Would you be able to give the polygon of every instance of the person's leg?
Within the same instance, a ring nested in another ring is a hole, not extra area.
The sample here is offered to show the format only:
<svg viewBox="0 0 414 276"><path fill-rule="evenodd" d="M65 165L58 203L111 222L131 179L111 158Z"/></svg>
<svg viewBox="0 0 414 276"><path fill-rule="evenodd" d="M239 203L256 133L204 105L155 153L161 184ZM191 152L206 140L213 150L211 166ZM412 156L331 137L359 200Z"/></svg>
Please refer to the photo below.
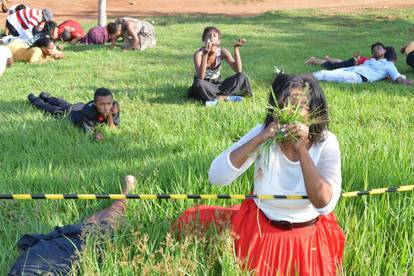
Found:
<svg viewBox="0 0 414 276"><path fill-rule="evenodd" d="M338 59L330 57L331 56L326 55L324 59L326 59L324 60L332 63L338 63L343 61L342 59Z"/></svg>
<svg viewBox="0 0 414 276"><path fill-rule="evenodd" d="M305 64L310 65L319 65L319 66L325 63L326 62L328 61L324 59L320 59L313 57L312 57L305 61Z"/></svg>
<svg viewBox="0 0 414 276"><path fill-rule="evenodd" d="M219 87L221 94L228 96L234 95L245 96L252 96L253 94L248 77L242 73L238 73L226 79L225 79Z"/></svg>
<svg viewBox="0 0 414 276"><path fill-rule="evenodd" d="M112 229L116 229L119 221L125 216L126 204L126 200L122 199L115 201L112 205L94 214L85 220L85 224L95 224L106 223L110 225ZM124 176L124 184L122 188L122 193L127 194L131 191L135 189L136 185L136 181L135 177L131 175Z"/></svg>
<svg viewBox="0 0 414 276"><path fill-rule="evenodd" d="M55 97L50 96L48 93L42 92L38 96L46 102L54 106L62 107L68 110L71 105L71 104L66 101L63 99Z"/></svg>
<svg viewBox="0 0 414 276"><path fill-rule="evenodd" d="M59 116L64 114L67 110L66 107L56 106L44 101L42 98L34 96L31 92L28 96L28 98L29 102L37 108L45 112L47 112L55 116Z"/></svg>
<svg viewBox="0 0 414 276"><path fill-rule="evenodd" d="M6 21L6 29L8 30L9 34L11 34L13 36L19 36L19 33L14 27L7 19Z"/></svg>
<svg viewBox="0 0 414 276"><path fill-rule="evenodd" d="M218 83L214 83L204 80L195 77L192 86L188 91L188 97L204 101L207 101L217 99L218 94L220 93L220 89L219 88L220 84Z"/></svg>
<svg viewBox="0 0 414 276"><path fill-rule="evenodd" d="M354 58L350 58L350 59L344 61L338 62L329 62L329 61L322 64L322 67L326 68L328 70L332 70L349 67L354 66L355 66L355 60Z"/></svg>
<svg viewBox="0 0 414 276"><path fill-rule="evenodd" d="M331 71L325 70L321 70L313 73L313 75L317 80L322 81L332 82L343 83L363 83L362 79L360 75L351 71L346 71L343 69L338 69Z"/></svg>

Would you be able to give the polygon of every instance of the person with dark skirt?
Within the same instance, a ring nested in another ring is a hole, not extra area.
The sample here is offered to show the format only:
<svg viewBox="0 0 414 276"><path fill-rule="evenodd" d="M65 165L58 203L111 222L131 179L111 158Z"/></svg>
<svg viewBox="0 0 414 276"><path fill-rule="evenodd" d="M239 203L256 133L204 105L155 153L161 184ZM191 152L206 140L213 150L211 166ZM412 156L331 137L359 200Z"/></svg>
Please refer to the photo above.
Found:
<svg viewBox="0 0 414 276"><path fill-rule="evenodd" d="M68 119L76 126L89 133L93 133L95 141L102 141L104 138L101 132L97 131L97 126L104 124L108 125L111 128L116 128L120 123L120 111L119 104L113 100L113 96L110 90L105 88L100 88L95 91L94 99L86 104L83 103L71 104L60 98L52 97L47 93L43 92L37 97L31 93L28 96L29 102L36 107L56 117L60 117L67 115Z"/></svg>
<svg viewBox="0 0 414 276"><path fill-rule="evenodd" d="M188 97L203 101L208 105L215 105L219 100L238 101L244 99L240 96L252 96L253 94L248 77L242 73L242 65L240 53L240 47L246 44L246 39L240 39L234 43L234 59L229 50L220 47L221 37L221 31L215 27L206 27L203 32L202 36L202 40L204 47L197 49L193 56L196 74L192 85L188 90ZM225 60L230 67L237 73L221 81L221 72L222 60Z"/></svg>
<svg viewBox="0 0 414 276"><path fill-rule="evenodd" d="M414 68L414 42L409 42L401 49L401 53L405 55L406 57L406 64L412 68L413 70Z"/></svg>
<svg viewBox="0 0 414 276"><path fill-rule="evenodd" d="M56 227L55 230L46 234L26 234L18 241L17 246L21 252L19 256L10 269L8 276L34 275L71 275L72 270L82 251L85 240L89 238L104 238L111 237L120 224L125 216L126 208L126 199L120 199L115 201L112 205L94 214L79 224L64 225L63 227ZM124 184L122 188L122 193L127 194L136 188L136 180L134 176L129 175L124 177Z"/></svg>
<svg viewBox="0 0 414 276"><path fill-rule="evenodd" d="M262 200L258 198L244 200L242 204L227 208L212 206L198 206L188 209L181 215L172 227L182 235L186 234L185 230L190 224L201 227L200 231L208 230L211 225L220 231L228 225L233 230L235 253L247 270L257 275L334 275L341 271L345 239L344 233L338 224L333 212L341 194L341 162L339 144L335 135L328 130L328 109L326 100L321 88L315 79L302 76L278 74L272 85L273 91L269 97L268 114L263 123L253 128L237 142L223 152L212 162L209 172L209 181L216 185L229 185L244 173L254 164L254 184L253 193L257 195L306 195L307 199L284 199ZM281 110L291 104L300 111L301 116L314 122L310 125L295 123L284 125L279 124L275 109ZM280 132L284 133L284 140L273 140Z"/></svg>

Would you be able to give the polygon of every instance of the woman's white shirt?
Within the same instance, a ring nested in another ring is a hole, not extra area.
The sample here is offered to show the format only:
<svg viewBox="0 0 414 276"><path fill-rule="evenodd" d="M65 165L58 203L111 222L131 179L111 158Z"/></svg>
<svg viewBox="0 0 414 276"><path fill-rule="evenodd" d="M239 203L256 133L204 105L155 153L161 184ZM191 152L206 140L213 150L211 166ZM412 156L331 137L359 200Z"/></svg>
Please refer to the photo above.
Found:
<svg viewBox="0 0 414 276"><path fill-rule="evenodd" d="M221 185L228 185L236 179L248 169L253 163L255 164L254 175L254 194L289 195L306 195L306 189L299 160L298 162L293 162L287 158L278 145L272 146L268 157L265 152L259 150L245 161L245 163L239 168L234 167L230 160L230 156L231 152L243 145L259 134L264 129L264 125L259 125L250 131L237 142L218 156L212 163L209 172L209 180L212 184ZM323 208L315 208L308 199L291 200L287 199L263 200L255 199L255 203L269 219L276 220L283 220L293 222L301 222L308 221L322 214L328 214L334 209L341 195L341 169L339 145L335 135L327 130L324 142L314 143L308 152L310 156L322 177L332 185L332 196L330 202Z"/></svg>

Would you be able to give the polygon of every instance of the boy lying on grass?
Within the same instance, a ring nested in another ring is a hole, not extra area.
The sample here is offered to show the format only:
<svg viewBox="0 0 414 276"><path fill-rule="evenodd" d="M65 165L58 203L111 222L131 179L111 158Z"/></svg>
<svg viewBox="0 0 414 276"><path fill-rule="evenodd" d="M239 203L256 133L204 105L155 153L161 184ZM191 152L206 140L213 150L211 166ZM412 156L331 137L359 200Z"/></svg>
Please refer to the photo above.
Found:
<svg viewBox="0 0 414 276"><path fill-rule="evenodd" d="M65 225L62 227L56 227L55 230L47 234L37 234L25 235L18 241L17 245L21 252L14 264L9 272L8 276L27 275L71 275L72 268L76 267L75 263L81 253L84 242L88 237L102 239L112 235L114 231L119 227L125 217L126 203L126 199L120 199L115 201L112 205L94 214L79 224ZM124 176L124 184L122 188L122 193L127 194L136 188L136 181L135 177L131 175Z"/></svg>
<svg viewBox="0 0 414 276"><path fill-rule="evenodd" d="M100 88L95 91L94 99L86 104L83 103L71 104L62 99L53 97L44 92L40 93L38 98L31 93L28 96L29 102L37 108L49 113L56 117L60 117L66 114L68 118L73 124L89 133L93 133L95 141L100 141L104 139L103 135L95 128L102 124L106 124L111 128L117 127L120 123L120 115L119 104L113 100L113 96L110 90L105 88Z"/></svg>

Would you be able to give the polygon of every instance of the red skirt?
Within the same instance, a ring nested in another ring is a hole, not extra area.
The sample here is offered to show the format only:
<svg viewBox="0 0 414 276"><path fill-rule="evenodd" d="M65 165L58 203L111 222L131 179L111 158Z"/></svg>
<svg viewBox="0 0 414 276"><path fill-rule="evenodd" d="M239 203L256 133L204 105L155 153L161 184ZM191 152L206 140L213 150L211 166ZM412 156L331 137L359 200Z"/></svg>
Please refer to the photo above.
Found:
<svg viewBox="0 0 414 276"><path fill-rule="evenodd" d="M179 231L194 222L205 229L214 224L219 230L230 225L234 234L236 255L244 262L248 270L258 275L335 275L342 270L342 264L345 239L343 232L339 226L333 213L322 217L313 225L301 228L297 228L290 230L284 230L271 225L269 221L257 207L253 200L249 199L239 205L228 208L212 206L199 206L188 209L179 217L175 225Z"/></svg>

